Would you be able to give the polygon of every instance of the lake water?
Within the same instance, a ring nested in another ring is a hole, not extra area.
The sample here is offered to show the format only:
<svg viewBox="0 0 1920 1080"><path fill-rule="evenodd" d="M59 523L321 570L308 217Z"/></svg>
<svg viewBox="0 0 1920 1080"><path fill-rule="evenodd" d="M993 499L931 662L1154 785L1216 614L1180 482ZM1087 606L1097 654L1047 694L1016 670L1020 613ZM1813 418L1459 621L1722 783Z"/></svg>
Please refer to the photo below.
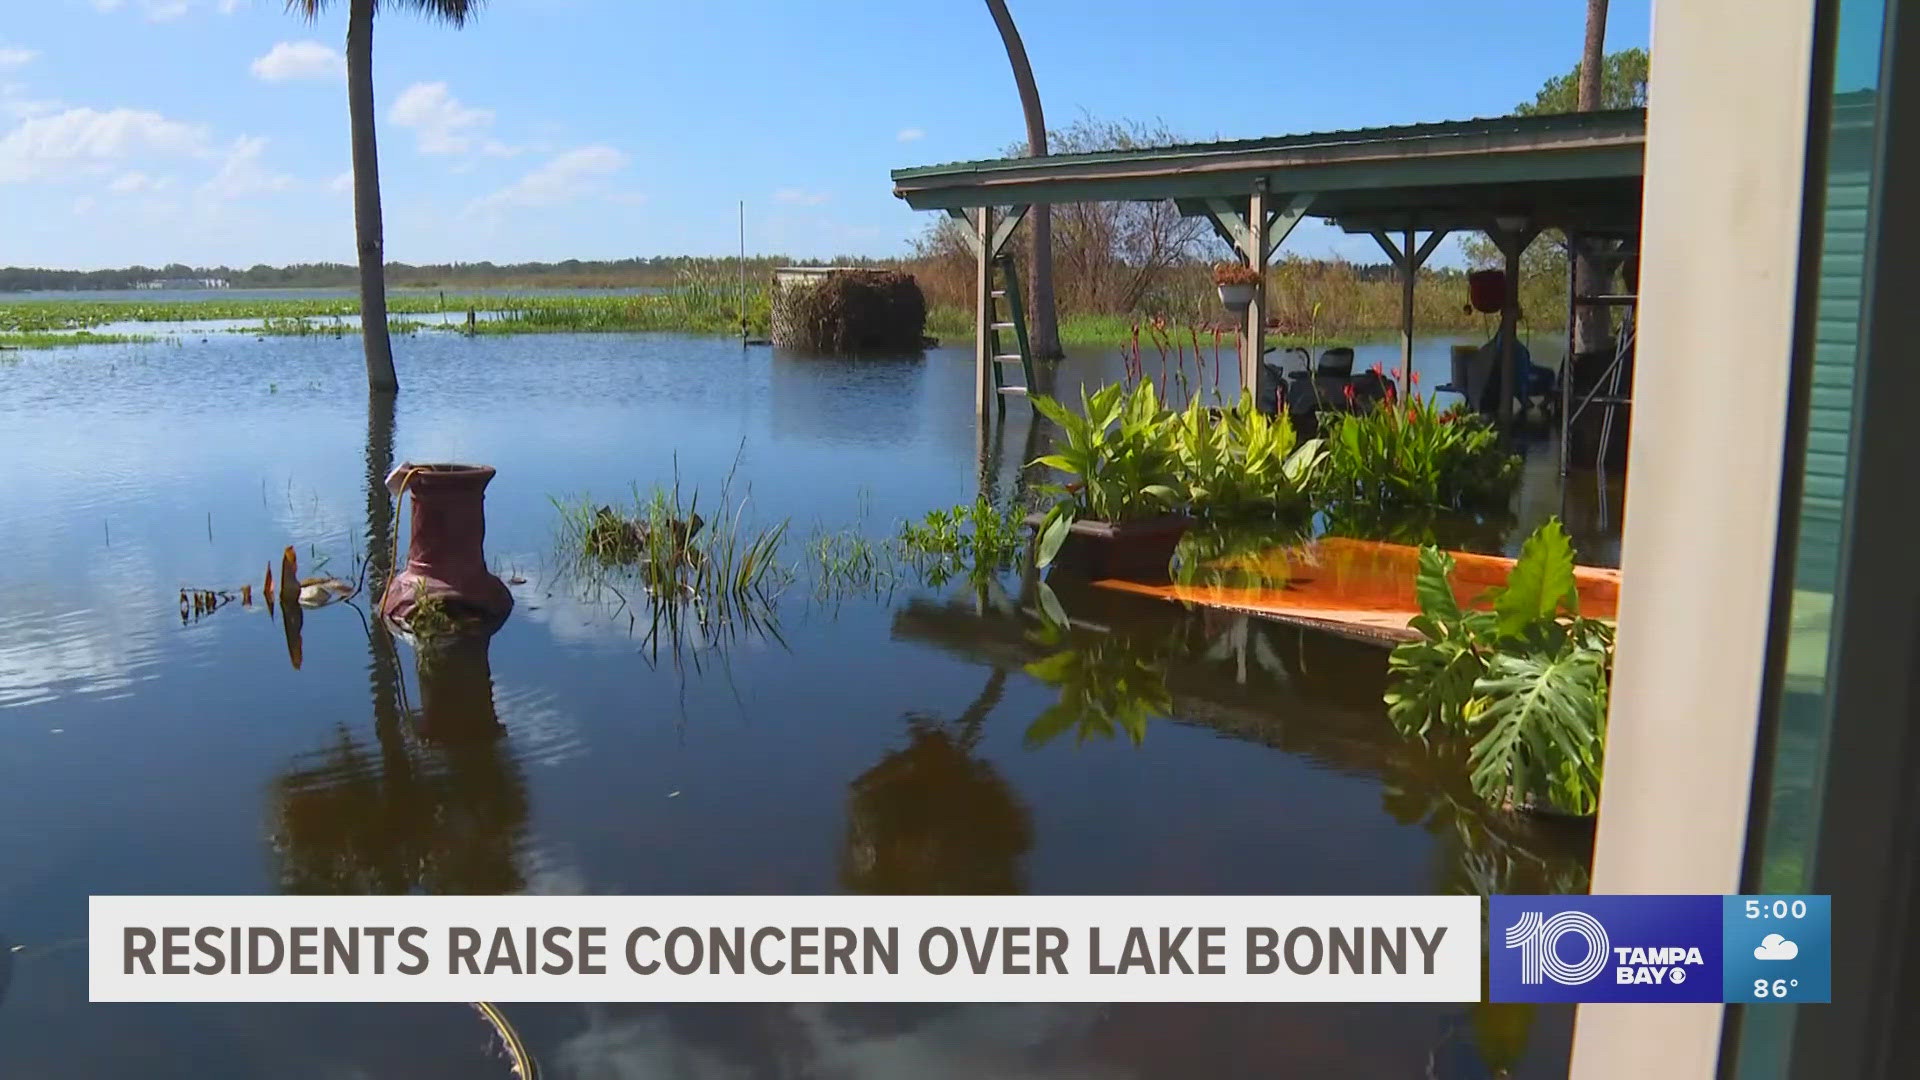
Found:
<svg viewBox="0 0 1920 1080"><path fill-rule="evenodd" d="M1590 839L1479 810L1456 758L1394 737L1380 704L1385 651L1313 633L1145 600L1062 589L1075 629L1049 639L1021 609L1018 581L984 593L906 583L887 596L820 599L802 578L777 604L777 629L653 650L626 614L569 579L555 555L556 496L615 501L674 476L710 501L730 471L755 520L792 519L791 562L815 525L891 536L899 520L1012 487L1016 463L1032 449L1028 409L1017 400L983 455L972 414L970 349L855 361L798 356L716 339L661 335L482 337L427 334L395 340L403 389L394 416L368 410L357 340L216 335L167 343L10 353L0 372L0 878L0 1056L7 1077L506 1077L507 1067L478 1016L459 1006L88 1006L84 946L88 894L337 892L738 893L920 892L1377 894L1581 888ZM1564 1076L1572 1011L1453 1006L553 1006L506 1007L549 1078L1404 1076ZM349 606L307 612L295 668L282 624L258 605L183 618L177 591L255 583L290 543L304 566L343 572L386 528L368 478L407 460L490 463L487 553L514 585L518 608L494 638L428 666ZM1124 702L1073 698L1025 667L1061 655L1098 688L1107 665L1145 667L1149 686ZM1515 533L1562 507L1554 460L1545 445L1531 449ZM1615 558L1617 493L1572 500L1587 561ZM1103 352L1062 364L1062 386L1114 377L1118 362ZM1063 701L1077 724L1047 740L1029 729ZM1445 341L1422 343L1423 381L1445 381ZM1133 739L1102 719L1148 717Z"/></svg>

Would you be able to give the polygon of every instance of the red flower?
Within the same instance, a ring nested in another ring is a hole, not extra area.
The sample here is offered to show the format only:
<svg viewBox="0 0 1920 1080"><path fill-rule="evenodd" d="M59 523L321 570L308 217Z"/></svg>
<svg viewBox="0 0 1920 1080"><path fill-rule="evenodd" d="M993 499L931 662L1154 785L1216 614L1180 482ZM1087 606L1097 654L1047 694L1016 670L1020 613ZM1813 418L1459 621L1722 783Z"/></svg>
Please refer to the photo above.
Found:
<svg viewBox="0 0 1920 1080"><path fill-rule="evenodd" d="M1384 375L1383 365L1377 361L1371 368L1372 372L1378 376L1380 375Z"/></svg>
<svg viewBox="0 0 1920 1080"><path fill-rule="evenodd" d="M1355 390L1352 384L1348 383L1344 388L1345 397L1351 406L1355 398Z"/></svg>
<svg viewBox="0 0 1920 1080"><path fill-rule="evenodd" d="M1417 386L1419 385L1420 379L1417 371L1410 371L1409 374L1412 385Z"/></svg>
<svg viewBox="0 0 1920 1080"><path fill-rule="evenodd" d="M1414 406L1410 405L1407 411L1407 418L1409 423L1413 423L1417 421L1417 410Z"/></svg>
<svg viewBox="0 0 1920 1080"><path fill-rule="evenodd" d="M1391 369L1390 375L1392 379L1398 381L1401 377L1401 373L1400 368L1396 366L1395 368Z"/></svg>

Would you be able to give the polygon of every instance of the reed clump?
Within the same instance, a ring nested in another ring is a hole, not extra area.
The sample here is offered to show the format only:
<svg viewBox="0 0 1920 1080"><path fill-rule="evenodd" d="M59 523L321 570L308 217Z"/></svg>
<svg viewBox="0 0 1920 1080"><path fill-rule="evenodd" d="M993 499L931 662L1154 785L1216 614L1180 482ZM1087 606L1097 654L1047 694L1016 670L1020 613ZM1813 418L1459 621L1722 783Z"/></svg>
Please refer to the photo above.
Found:
<svg viewBox="0 0 1920 1080"><path fill-rule="evenodd" d="M810 351L839 354L873 351L915 350L923 346L927 316L926 301L913 275L895 270L848 269L832 271L819 280L781 288L774 302L780 307L778 344Z"/></svg>

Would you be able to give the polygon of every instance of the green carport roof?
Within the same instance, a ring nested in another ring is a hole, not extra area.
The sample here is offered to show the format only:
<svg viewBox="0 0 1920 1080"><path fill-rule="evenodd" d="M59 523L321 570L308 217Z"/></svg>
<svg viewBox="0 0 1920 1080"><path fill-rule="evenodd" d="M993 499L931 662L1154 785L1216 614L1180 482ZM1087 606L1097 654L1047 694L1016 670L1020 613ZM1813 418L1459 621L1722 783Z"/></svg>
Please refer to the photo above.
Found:
<svg viewBox="0 0 1920 1080"><path fill-rule="evenodd" d="M944 210L1054 202L1175 200L1185 214L1204 214L1209 199L1243 199L1262 182L1271 193L1313 196L1308 215L1326 218L1353 232L1485 228L1496 216L1523 215L1534 225L1627 235L1638 231L1646 110L1629 110L1468 120L1032 158L1004 158L894 170L894 193L916 209Z"/></svg>

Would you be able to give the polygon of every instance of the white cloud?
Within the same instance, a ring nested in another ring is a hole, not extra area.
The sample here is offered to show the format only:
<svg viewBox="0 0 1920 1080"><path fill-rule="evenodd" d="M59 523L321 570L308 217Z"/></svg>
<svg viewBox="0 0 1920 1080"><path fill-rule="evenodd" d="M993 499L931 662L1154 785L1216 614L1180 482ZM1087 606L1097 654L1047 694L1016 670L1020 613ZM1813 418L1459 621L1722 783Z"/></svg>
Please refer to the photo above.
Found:
<svg viewBox="0 0 1920 1080"><path fill-rule="evenodd" d="M287 190L294 184L290 176L271 172L262 165L260 159L267 142L264 137L242 136L236 140L228 150L220 168L201 188L206 193L220 199L234 199Z"/></svg>
<svg viewBox="0 0 1920 1080"><path fill-rule="evenodd" d="M475 201L468 210L497 210L508 207L545 207L603 192L605 179L625 166L627 159L625 154L609 146L593 145L572 150L559 155L512 184Z"/></svg>
<svg viewBox="0 0 1920 1080"><path fill-rule="evenodd" d="M413 84L400 94L390 112L390 122L415 132L417 149L425 154L461 154L476 150L498 156L511 156L515 150L485 136L493 123L494 115L490 110L465 106L451 95L445 82Z"/></svg>
<svg viewBox="0 0 1920 1080"><path fill-rule="evenodd" d="M327 185L330 191L337 193L351 192L354 185L354 172L349 169L332 178Z"/></svg>
<svg viewBox="0 0 1920 1080"><path fill-rule="evenodd" d="M783 204L812 206L821 204L827 201L829 197L827 193L821 192L812 192L794 188L782 188L775 191L774 196L775 201Z"/></svg>
<svg viewBox="0 0 1920 1080"><path fill-rule="evenodd" d="M115 178L108 186L109 191L119 194L129 194L158 188L164 185L164 181L157 181L143 172L132 171Z"/></svg>
<svg viewBox="0 0 1920 1080"><path fill-rule="evenodd" d="M96 204L96 200L91 196L80 196L73 201L72 212L77 216L83 216L91 212Z"/></svg>
<svg viewBox="0 0 1920 1080"><path fill-rule="evenodd" d="M1798 956L1798 947L1796 943L1779 934L1767 934L1762 940L1761 944L1754 949L1754 958L1762 960L1792 960Z"/></svg>
<svg viewBox="0 0 1920 1080"><path fill-rule="evenodd" d="M183 0L144 0L143 7L149 22L165 22L180 18L188 13L189 5Z"/></svg>
<svg viewBox="0 0 1920 1080"><path fill-rule="evenodd" d="M13 119L29 119L62 111L66 107L56 99L32 99L25 96L27 88L23 83L14 82L0 85L0 113Z"/></svg>
<svg viewBox="0 0 1920 1080"><path fill-rule="evenodd" d="M38 53L34 50L16 47L0 47L0 69L5 69L22 66L30 62L37 57Z"/></svg>
<svg viewBox="0 0 1920 1080"><path fill-rule="evenodd" d="M218 9L219 13L223 15L230 15L236 12L240 5L240 0L219 0Z"/></svg>
<svg viewBox="0 0 1920 1080"><path fill-rule="evenodd" d="M124 4L124 0L92 0L92 6L98 11L105 13L109 13L120 9Z"/></svg>
<svg viewBox="0 0 1920 1080"><path fill-rule="evenodd" d="M255 78L270 82L310 78L332 79L345 78L346 68L344 57L334 49L317 41L278 42L264 55L251 62L250 69Z"/></svg>
<svg viewBox="0 0 1920 1080"><path fill-rule="evenodd" d="M103 112L88 108L77 108L28 119L0 137L0 183L20 182L80 173L105 171L117 160L138 153L189 154L204 148L208 138L205 126L172 120L150 111L121 108Z"/></svg>
<svg viewBox="0 0 1920 1080"><path fill-rule="evenodd" d="M925 134L923 129L916 127L908 127L899 131L896 137L897 141L904 142L916 141L924 138Z"/></svg>

